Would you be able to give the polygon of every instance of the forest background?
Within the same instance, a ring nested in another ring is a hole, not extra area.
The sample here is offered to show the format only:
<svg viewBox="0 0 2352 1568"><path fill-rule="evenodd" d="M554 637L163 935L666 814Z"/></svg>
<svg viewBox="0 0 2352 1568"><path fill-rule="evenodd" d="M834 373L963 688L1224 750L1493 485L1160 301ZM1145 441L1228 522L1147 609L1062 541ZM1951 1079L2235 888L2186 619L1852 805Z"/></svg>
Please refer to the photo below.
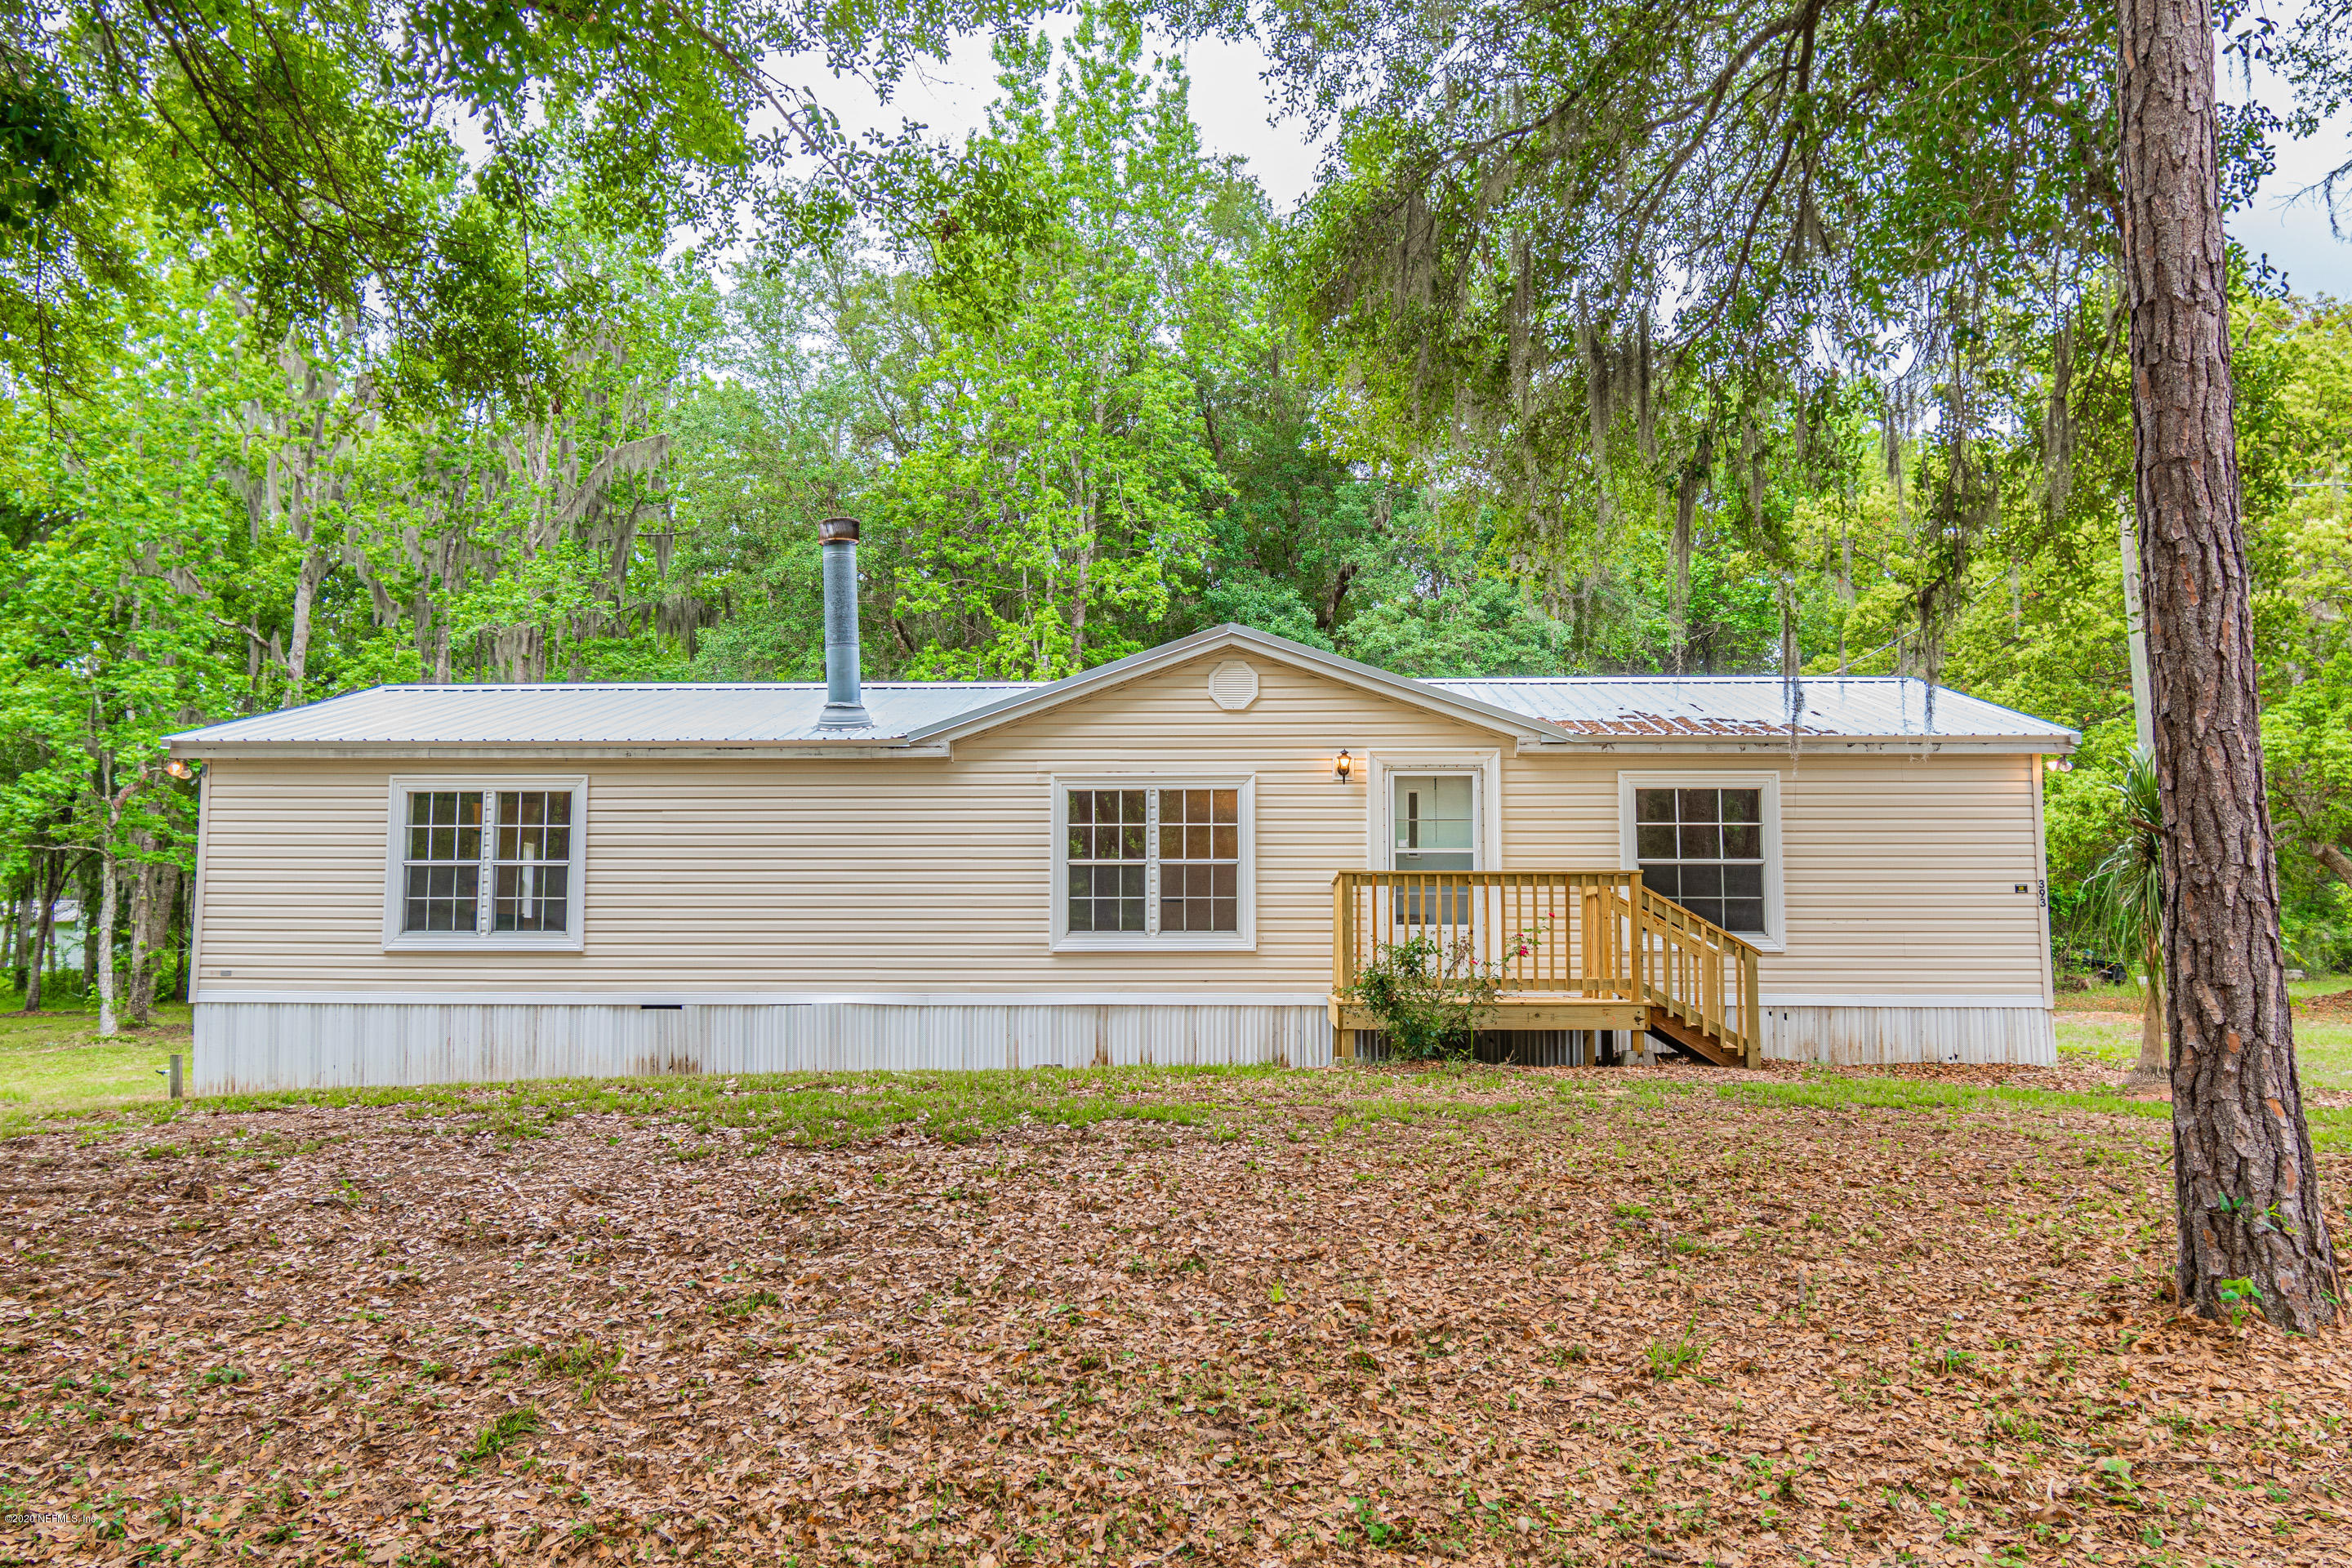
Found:
<svg viewBox="0 0 2352 1568"><path fill-rule="evenodd" d="M1371 365L1330 280L1376 129L1342 142L1316 196L1279 214L1240 160L1204 153L1181 72L1124 12L1087 10L1057 33L1004 30L988 123L960 141L904 135L859 150L811 102L784 118L834 178L765 189L670 186L615 149L614 109L543 96L523 115L488 115L486 150L387 135L376 242L425 234L404 268L325 277L302 225L210 198L164 153L186 133L147 120L42 119L19 89L0 131L46 136L52 178L0 177L0 876L16 894L5 959L29 1006L121 967L131 1021L181 985L195 784L166 768L163 734L386 681L822 679L816 519L862 518L866 679L1056 678L1213 624L1236 620L1410 675L1662 672L1923 676L2084 730L2074 770L2045 776L2054 928L2063 963L2110 956L2078 914L2093 868L2132 829L2119 788L2135 743L2119 531L2130 500L2132 427L2113 272L1956 277L1909 339L1861 360L1818 338L1766 363L1683 354L1650 330L1556 323L1549 359L1507 308L1485 324L1486 353L1406 384ZM2352 968L2352 668L2341 658L2352 596L2352 310L2235 258L2238 416L2290 962ZM47 912L61 894L97 915L62 949ZM116 143L78 159L63 126Z"/></svg>

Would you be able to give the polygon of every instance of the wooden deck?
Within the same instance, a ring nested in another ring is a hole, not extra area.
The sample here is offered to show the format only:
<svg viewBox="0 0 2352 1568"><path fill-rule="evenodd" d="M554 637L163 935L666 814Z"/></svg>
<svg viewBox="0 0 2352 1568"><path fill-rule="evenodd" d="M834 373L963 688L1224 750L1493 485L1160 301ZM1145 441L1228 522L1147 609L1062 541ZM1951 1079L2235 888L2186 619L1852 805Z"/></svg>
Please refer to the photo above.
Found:
<svg viewBox="0 0 2352 1568"><path fill-rule="evenodd" d="M1755 1066L1760 1050L1757 948L1643 887L1639 871L1610 870L1341 871L1333 882L1333 968L1329 1014L1343 1060L1354 1058L1357 1032L1378 1027L1370 1012L1350 1001L1357 977L1386 948L1424 936L1495 980L1498 995L1479 1024L1484 1029L1650 1031L1718 1066Z"/></svg>

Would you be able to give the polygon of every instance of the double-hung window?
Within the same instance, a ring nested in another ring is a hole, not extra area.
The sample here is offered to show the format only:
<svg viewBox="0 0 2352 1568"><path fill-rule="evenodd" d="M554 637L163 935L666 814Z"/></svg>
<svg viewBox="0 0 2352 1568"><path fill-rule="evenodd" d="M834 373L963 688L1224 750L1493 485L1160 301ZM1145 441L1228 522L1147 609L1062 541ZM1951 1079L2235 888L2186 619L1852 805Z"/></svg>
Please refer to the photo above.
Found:
<svg viewBox="0 0 2352 1568"><path fill-rule="evenodd" d="M569 779L395 779L391 797L384 945L446 949L499 945L565 948L580 947L583 781Z"/></svg>
<svg viewBox="0 0 2352 1568"><path fill-rule="evenodd" d="M1779 937L1778 781L1751 775L1628 775L1620 780L1629 851L1645 887L1716 925L1773 945Z"/></svg>
<svg viewBox="0 0 2352 1568"><path fill-rule="evenodd" d="M1054 784L1055 858L1053 940L1056 947L1075 949L1143 946L1246 947L1255 940L1252 903L1251 784L1246 778L1168 780L1148 779L1058 780Z"/></svg>

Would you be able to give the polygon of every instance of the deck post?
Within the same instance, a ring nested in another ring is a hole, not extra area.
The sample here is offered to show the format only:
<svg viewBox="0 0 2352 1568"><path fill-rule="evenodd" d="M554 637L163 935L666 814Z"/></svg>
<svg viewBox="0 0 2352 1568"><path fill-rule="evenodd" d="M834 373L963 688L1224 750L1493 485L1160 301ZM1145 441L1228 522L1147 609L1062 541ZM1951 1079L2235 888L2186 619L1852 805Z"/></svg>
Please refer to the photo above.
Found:
<svg viewBox="0 0 2352 1568"><path fill-rule="evenodd" d="M1753 954L1742 953L1741 1010L1745 1051L1744 1065L1752 1069L1761 1067L1761 1019L1759 997L1759 965Z"/></svg>

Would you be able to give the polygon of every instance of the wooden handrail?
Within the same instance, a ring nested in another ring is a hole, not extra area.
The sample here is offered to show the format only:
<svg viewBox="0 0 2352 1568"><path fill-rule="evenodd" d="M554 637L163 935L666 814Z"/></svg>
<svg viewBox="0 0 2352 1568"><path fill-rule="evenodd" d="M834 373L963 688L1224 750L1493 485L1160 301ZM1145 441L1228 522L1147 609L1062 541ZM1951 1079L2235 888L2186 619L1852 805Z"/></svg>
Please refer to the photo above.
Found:
<svg viewBox="0 0 2352 1568"><path fill-rule="evenodd" d="M1381 951L1423 936L1493 979L1499 997L1525 999L1535 995L1643 1002L1719 1042L1725 1053L1754 1066L1760 1051L1757 947L1643 886L1638 870L1341 871L1333 883L1333 994L1344 997Z"/></svg>
<svg viewBox="0 0 2352 1568"><path fill-rule="evenodd" d="M1642 931L1642 995L1646 1002L1721 1042L1727 1052L1753 1067L1760 1054L1760 1016L1757 999L1759 951L1752 944L1644 887L1636 889L1637 925Z"/></svg>

